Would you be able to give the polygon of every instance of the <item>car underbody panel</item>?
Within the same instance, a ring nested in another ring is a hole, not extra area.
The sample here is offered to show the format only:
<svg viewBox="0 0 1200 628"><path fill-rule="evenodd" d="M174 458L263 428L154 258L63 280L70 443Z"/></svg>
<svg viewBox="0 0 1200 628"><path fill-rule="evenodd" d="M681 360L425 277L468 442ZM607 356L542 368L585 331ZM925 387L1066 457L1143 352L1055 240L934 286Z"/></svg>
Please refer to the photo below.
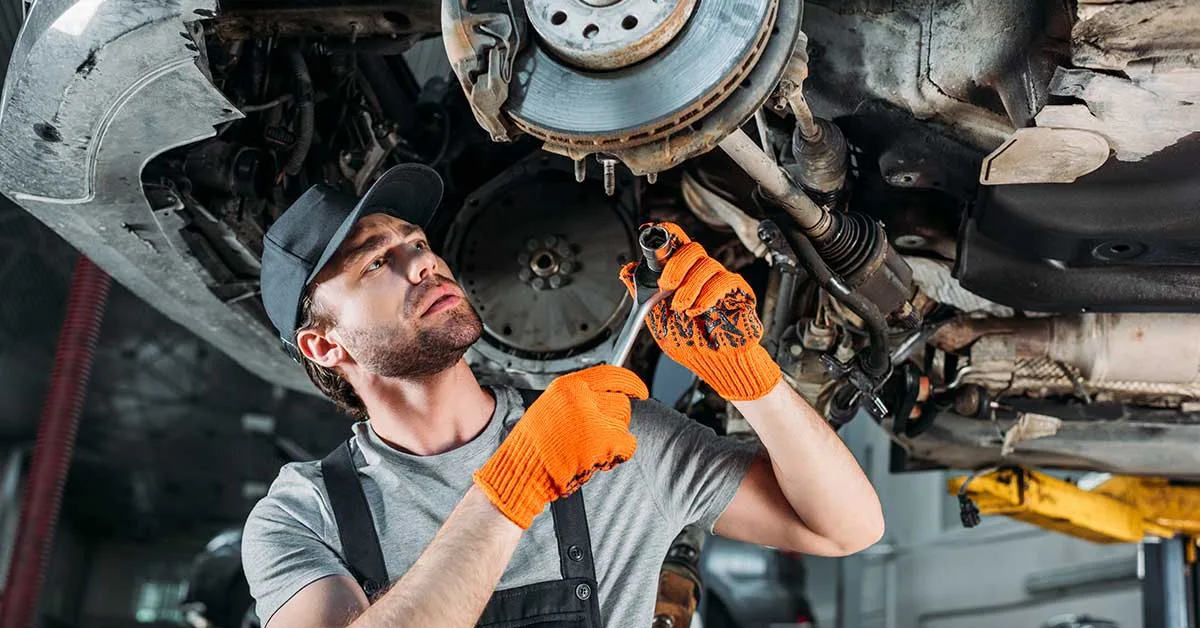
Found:
<svg viewBox="0 0 1200 628"><path fill-rule="evenodd" d="M303 373L281 349L257 296L262 233L300 191L321 180L360 194L389 164L422 161L441 171L449 191L432 233L484 321L485 335L467 357L482 379L538 386L565 372L606 360L630 306L615 269L637 256L635 226L650 219L678 221L725 265L746 275L759 294L769 345L793 386L841 422L866 408L894 438L897 469L1015 464L1200 478L1200 451L1191 445L1200 426L1200 176L1200 8L1183 0L1106 3L1023 0L720 0L596 3L526 0L523 4L412 0L399 4L41 0L32 5L13 54L0 111L0 190L76 246L137 295L274 385L313 391ZM732 431L732 410L700 390L680 405ZM656 351L644 341L635 353L634 367L648 376ZM417 72L415 49L439 56L439 71Z"/></svg>
<svg viewBox="0 0 1200 628"><path fill-rule="evenodd" d="M189 2L142 5L48 0L34 4L17 44L6 83L0 141L6 148L0 167L4 193L76 246L134 293L213 344L252 371L279 385L308 386L267 330L254 284L238 285L237 277L212 277L191 249L181 249L180 224L172 198L148 199L140 175L148 161L163 151L214 137L215 126L242 116L212 84L198 65L198 49L185 23L217 8L213 2Z"/></svg>

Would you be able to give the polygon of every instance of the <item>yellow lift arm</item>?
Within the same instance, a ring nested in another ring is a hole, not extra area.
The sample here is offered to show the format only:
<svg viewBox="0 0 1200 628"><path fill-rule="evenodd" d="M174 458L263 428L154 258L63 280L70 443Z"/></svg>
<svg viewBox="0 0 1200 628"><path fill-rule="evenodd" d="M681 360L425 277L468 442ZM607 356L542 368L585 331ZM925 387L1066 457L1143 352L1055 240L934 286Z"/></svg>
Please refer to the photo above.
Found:
<svg viewBox="0 0 1200 628"><path fill-rule="evenodd" d="M1004 515L1041 527L1100 543L1138 543L1148 536L1171 538L1177 535L1200 538L1200 486L1173 485L1167 479L1115 476L1090 491L1051 476L1023 468L1003 468L975 476L953 478L948 482L951 495L965 494L976 504L980 513ZM1195 544L1189 544L1194 553Z"/></svg>

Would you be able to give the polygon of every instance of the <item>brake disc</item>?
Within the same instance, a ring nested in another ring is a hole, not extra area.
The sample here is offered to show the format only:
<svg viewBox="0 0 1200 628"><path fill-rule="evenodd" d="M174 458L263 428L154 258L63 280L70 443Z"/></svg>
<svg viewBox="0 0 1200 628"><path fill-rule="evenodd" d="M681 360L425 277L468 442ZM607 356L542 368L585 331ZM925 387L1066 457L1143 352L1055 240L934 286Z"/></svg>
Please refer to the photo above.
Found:
<svg viewBox="0 0 1200 628"><path fill-rule="evenodd" d="M586 148L589 153L636 146L658 140L692 123L714 109L745 80L758 61L774 28L779 0L699 0L676 35L664 41L674 24L669 18L655 18L657 39L633 36L608 40L598 26L611 23L585 17L580 25L563 7L584 0L530 0L528 13L539 34L557 27L572 35L537 39L516 58L506 111L520 129L549 143ZM621 0L609 6L591 8L634 18L632 33L640 32L639 12L653 9L654 0ZM612 44L603 48L602 63L625 66L602 72L575 66L581 55L597 57L595 48L587 45L591 39ZM628 60L638 58L649 49L650 55L631 65ZM676 10L682 0L665 3ZM764 99L772 86L764 86ZM612 0L590 0L598 4ZM677 10L667 16L679 16Z"/></svg>

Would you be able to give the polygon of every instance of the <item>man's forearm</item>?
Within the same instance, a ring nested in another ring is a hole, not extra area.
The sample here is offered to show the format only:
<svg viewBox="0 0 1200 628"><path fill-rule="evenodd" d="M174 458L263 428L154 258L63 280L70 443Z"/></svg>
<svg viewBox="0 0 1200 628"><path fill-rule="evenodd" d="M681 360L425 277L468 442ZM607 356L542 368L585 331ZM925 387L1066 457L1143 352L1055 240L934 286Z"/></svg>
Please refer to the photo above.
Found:
<svg viewBox="0 0 1200 628"><path fill-rule="evenodd" d="M416 562L400 580L351 624L352 628L419 626L469 627L475 625L512 557L523 530L502 514L473 484Z"/></svg>
<svg viewBox="0 0 1200 628"><path fill-rule="evenodd" d="M769 454L774 475L789 504L808 529L849 552L858 551L875 542L883 532L883 519L878 496L852 454L822 416L785 382L780 382L769 394L757 400L733 402L735 406L752 426Z"/></svg>

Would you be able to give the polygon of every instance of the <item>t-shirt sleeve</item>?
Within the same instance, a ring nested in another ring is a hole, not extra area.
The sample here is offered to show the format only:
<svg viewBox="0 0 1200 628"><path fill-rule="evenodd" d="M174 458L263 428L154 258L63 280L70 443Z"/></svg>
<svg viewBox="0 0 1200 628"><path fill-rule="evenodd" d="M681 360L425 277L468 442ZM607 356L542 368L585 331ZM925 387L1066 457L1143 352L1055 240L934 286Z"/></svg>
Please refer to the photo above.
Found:
<svg viewBox="0 0 1200 628"><path fill-rule="evenodd" d="M324 577L350 574L337 554L322 538L327 532L322 511L326 507L311 478L304 477L290 465L284 467L268 493L252 510L244 527L241 551L244 570L260 621L265 625L277 610L307 585Z"/></svg>
<svg viewBox="0 0 1200 628"><path fill-rule="evenodd" d="M712 430L655 400L641 401L634 400L630 428L639 441L633 460L639 466L662 513L669 523L681 529L688 524L695 524L710 533L717 519L732 499L760 448L759 444L719 436Z"/></svg>

